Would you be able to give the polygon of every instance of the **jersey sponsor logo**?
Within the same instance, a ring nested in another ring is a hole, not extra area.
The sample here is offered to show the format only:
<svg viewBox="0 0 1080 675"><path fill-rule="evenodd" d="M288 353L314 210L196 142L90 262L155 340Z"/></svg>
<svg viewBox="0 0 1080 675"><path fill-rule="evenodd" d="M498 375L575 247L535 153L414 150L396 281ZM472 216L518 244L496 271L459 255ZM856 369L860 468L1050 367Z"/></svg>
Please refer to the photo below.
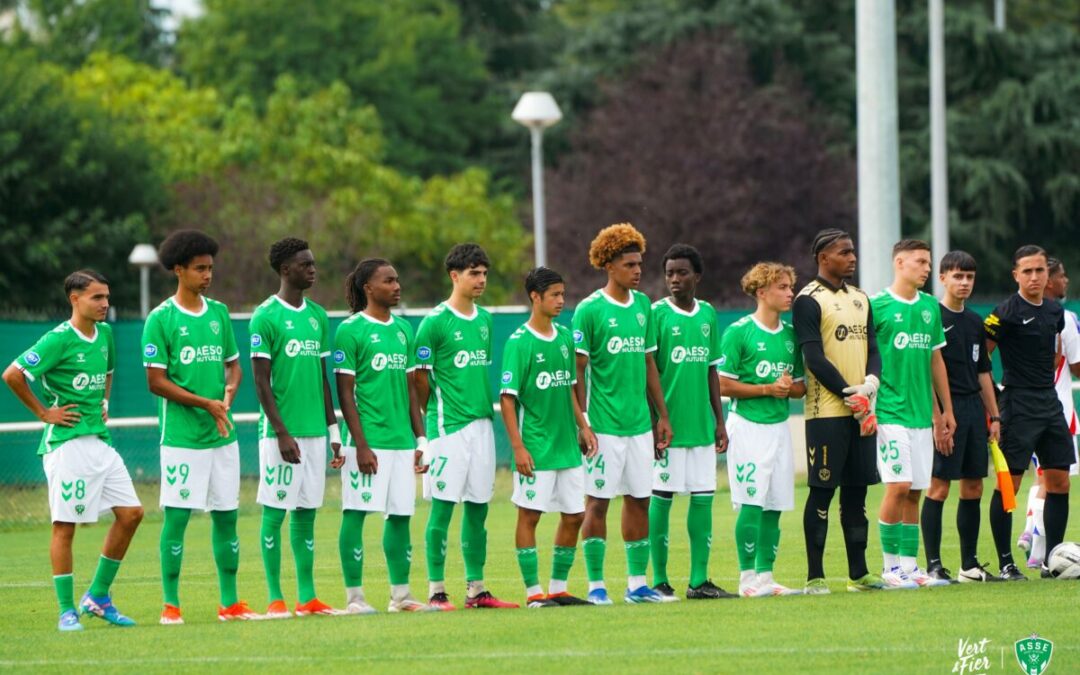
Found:
<svg viewBox="0 0 1080 675"><path fill-rule="evenodd" d="M216 335L220 333L221 328L221 324L215 320L209 321L209 326L212 332Z"/></svg>
<svg viewBox="0 0 1080 675"><path fill-rule="evenodd" d="M584 338L584 333L580 330L573 330L573 339L575 344L579 344L583 342Z"/></svg>
<svg viewBox="0 0 1080 675"><path fill-rule="evenodd" d="M778 378L784 374L793 372L793 365L789 363L779 362L771 362L767 360L763 360L758 362L755 368L755 374L760 378Z"/></svg>
<svg viewBox="0 0 1080 675"><path fill-rule="evenodd" d="M550 372L544 371L539 373L535 381L536 387L541 390L545 390L552 387L562 387L571 386L572 378L570 371L566 370L556 370Z"/></svg>
<svg viewBox="0 0 1080 675"><path fill-rule="evenodd" d="M708 361L711 350L707 347L691 347L677 346L672 349L670 356L671 362L676 364L687 363L703 363Z"/></svg>
<svg viewBox="0 0 1080 675"><path fill-rule="evenodd" d="M251 334L251 348L257 348L261 346L263 341L261 335L256 333Z"/></svg>
<svg viewBox="0 0 1080 675"><path fill-rule="evenodd" d="M205 345L197 348L190 346L186 346L181 349L179 357L181 364L185 365L189 365L195 362L203 363L206 362L219 362L223 361L223 347L214 345Z"/></svg>
<svg viewBox="0 0 1080 675"><path fill-rule="evenodd" d="M624 338L615 336L609 339L607 346L607 351L614 355L622 353L644 353L645 341L643 337L630 337Z"/></svg>
<svg viewBox="0 0 1080 675"><path fill-rule="evenodd" d="M916 333L898 332L893 340L893 347L899 350L909 349L930 349L931 335L924 333Z"/></svg>
<svg viewBox="0 0 1080 675"><path fill-rule="evenodd" d="M39 365L41 358L36 352L30 351L25 354L24 359L27 364L31 366Z"/></svg>
<svg viewBox="0 0 1080 675"><path fill-rule="evenodd" d="M402 354L386 354L380 353L374 355L371 362L371 368L378 372L386 369L397 370L404 370L406 367L406 357Z"/></svg>
<svg viewBox="0 0 1080 675"><path fill-rule="evenodd" d="M339 349L334 352L334 359L336 363L343 363L345 360L345 352Z"/></svg>
<svg viewBox="0 0 1080 675"><path fill-rule="evenodd" d="M866 340L867 336L867 329L865 325L859 325L849 326L841 324L837 326L834 332L834 337L837 341L842 342L848 339Z"/></svg>
<svg viewBox="0 0 1080 675"><path fill-rule="evenodd" d="M151 343L146 345L144 349L144 356L148 358L152 358L156 356L158 352L157 346ZM28 357L27 362L34 366L35 364L30 362Z"/></svg>
<svg viewBox="0 0 1080 675"><path fill-rule="evenodd" d="M453 360L454 365L458 368L464 368L470 366L485 366L489 365L487 354L487 350L461 350L456 353Z"/></svg>
<svg viewBox="0 0 1080 675"><path fill-rule="evenodd" d="M286 345L285 350L286 355L294 358L298 356L319 356L321 345L318 340L301 340L293 338L289 340Z"/></svg>
<svg viewBox="0 0 1080 675"><path fill-rule="evenodd" d="M72 387L79 392L88 389L91 391L97 391L104 390L107 376L104 372L92 375L84 372L76 375L72 381Z"/></svg>
<svg viewBox="0 0 1080 675"><path fill-rule="evenodd" d="M513 380L513 375L511 371L504 371L501 378L501 382L504 384L508 384Z"/></svg>
<svg viewBox="0 0 1080 675"><path fill-rule="evenodd" d="M425 360L431 357L431 348L424 346L420 346L417 351L417 357L420 359Z"/></svg>

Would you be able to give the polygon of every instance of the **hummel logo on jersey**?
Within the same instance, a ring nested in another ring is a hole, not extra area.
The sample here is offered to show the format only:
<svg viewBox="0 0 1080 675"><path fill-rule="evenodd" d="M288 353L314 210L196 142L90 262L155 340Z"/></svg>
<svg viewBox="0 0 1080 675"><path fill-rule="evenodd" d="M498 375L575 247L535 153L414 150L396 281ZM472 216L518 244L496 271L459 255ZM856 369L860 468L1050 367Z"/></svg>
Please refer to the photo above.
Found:
<svg viewBox="0 0 1080 675"><path fill-rule="evenodd" d="M672 335L675 336L680 336L681 334L681 327L676 325L672 327Z"/></svg>
<svg viewBox="0 0 1080 675"><path fill-rule="evenodd" d="M285 321L286 329L289 330L293 330L294 328L293 322L291 320L287 320Z"/></svg>
<svg viewBox="0 0 1080 675"><path fill-rule="evenodd" d="M180 326L179 329L180 336L188 336L189 334L188 327L186 326Z"/></svg>
<svg viewBox="0 0 1080 675"><path fill-rule="evenodd" d="M901 322L903 321L903 317L902 313L895 313L894 316L894 321L897 322Z"/></svg>
<svg viewBox="0 0 1080 675"><path fill-rule="evenodd" d="M370 335L372 344L379 343L381 343L381 339L379 334L377 333L373 333Z"/></svg>
<svg viewBox="0 0 1080 675"><path fill-rule="evenodd" d="M613 317L608 318L609 326L610 327L616 327L618 326L617 319Z"/></svg>
<svg viewBox="0 0 1080 675"><path fill-rule="evenodd" d="M536 356L536 363L544 363L545 361L544 354L542 353L537 353Z"/></svg>
<svg viewBox="0 0 1080 675"><path fill-rule="evenodd" d="M1035 319L1034 315L1033 317L1028 318L1023 320L1022 324L1026 325Z"/></svg>
<svg viewBox="0 0 1080 675"><path fill-rule="evenodd" d="M463 340L463 336L462 331L455 331L454 334L454 339L455 341L459 341Z"/></svg>
<svg viewBox="0 0 1080 675"><path fill-rule="evenodd" d="M757 350L760 351L766 351L766 346L764 342L758 342L757 345Z"/></svg>
<svg viewBox="0 0 1080 675"><path fill-rule="evenodd" d="M84 353L77 353L76 355L78 364L79 363L85 363L85 357Z"/></svg>

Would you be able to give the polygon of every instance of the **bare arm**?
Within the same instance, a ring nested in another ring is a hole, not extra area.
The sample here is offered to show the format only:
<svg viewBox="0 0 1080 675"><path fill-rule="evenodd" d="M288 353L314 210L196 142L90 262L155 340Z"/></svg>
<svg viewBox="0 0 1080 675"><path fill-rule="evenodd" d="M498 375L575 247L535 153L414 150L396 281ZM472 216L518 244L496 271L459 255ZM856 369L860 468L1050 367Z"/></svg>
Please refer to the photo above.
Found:
<svg viewBox="0 0 1080 675"><path fill-rule="evenodd" d="M184 389L170 380L164 368L146 367L148 386L151 393L176 403L190 407L204 409L213 416L219 432L222 437L227 437L232 424L227 415L228 409L224 401L217 401L199 396Z"/></svg>
<svg viewBox="0 0 1080 675"><path fill-rule="evenodd" d="M421 416L426 413L426 407L429 401L430 391L429 373L427 369L417 368L414 372L415 392Z"/></svg>
<svg viewBox="0 0 1080 675"><path fill-rule="evenodd" d="M725 453L728 445L728 438L724 420L720 379L714 368L710 366L707 371L708 384L709 388L710 403L716 419L716 427L714 433L714 441L717 454Z"/></svg>
<svg viewBox="0 0 1080 675"><path fill-rule="evenodd" d="M239 359L235 359L225 363L225 387L224 402L226 409L230 409L237 393L242 379L242 370L239 363Z"/></svg>
<svg viewBox="0 0 1080 675"><path fill-rule="evenodd" d="M987 373L980 373L978 377L980 386L980 396L986 411L992 419L989 428L989 435L991 440L996 441L1000 440L1000 419L999 421L1000 413L997 403L995 388L991 374Z"/></svg>
<svg viewBox="0 0 1080 675"><path fill-rule="evenodd" d="M591 458L595 456L598 450L597 440L595 435L592 431L586 418L579 404L576 396L572 397L575 419L579 431L578 436L579 444L583 453L587 458Z"/></svg>
<svg viewBox="0 0 1080 675"><path fill-rule="evenodd" d="M673 437L673 432L670 422L668 412L664 398L659 375L653 353L649 352L645 356L646 360L647 388L646 392L650 402L657 414L658 418L655 428L656 454L658 459L663 456L663 452L670 444Z"/></svg>
<svg viewBox="0 0 1080 675"><path fill-rule="evenodd" d="M109 401L113 380L113 375L111 372L106 374L104 394L102 402L102 418L103 422L107 422L109 417L109 409L108 411Z"/></svg>
<svg viewBox="0 0 1080 675"><path fill-rule="evenodd" d="M500 395L500 409L512 450L516 471L523 476L532 477L535 465L531 455L525 447L520 432L517 419L516 404L516 398L512 394L504 393Z"/></svg>
<svg viewBox="0 0 1080 675"><path fill-rule="evenodd" d="M589 360L587 355L578 352L575 359L576 367L576 382L573 386L576 401L579 408L583 414L587 414L586 374Z"/></svg>
<svg viewBox="0 0 1080 675"><path fill-rule="evenodd" d="M76 404L68 404L64 406L47 408L43 405L30 388L22 371L16 365L12 364L4 371L2 378L16 396L34 415L37 419L45 423L69 427L73 426L81 417Z"/></svg>
<svg viewBox="0 0 1080 675"><path fill-rule="evenodd" d="M336 379L339 401L344 419L356 450L356 457L359 470L365 474L372 474L377 472L377 458L366 441L354 395L355 375L347 373L337 372Z"/></svg>
<svg viewBox="0 0 1080 675"><path fill-rule="evenodd" d="M256 396L269 423L275 434L280 452L283 460L289 463L296 464L300 462L300 453L299 446L286 427L283 421L272 390L271 381L271 361L266 358L251 358L255 386Z"/></svg>

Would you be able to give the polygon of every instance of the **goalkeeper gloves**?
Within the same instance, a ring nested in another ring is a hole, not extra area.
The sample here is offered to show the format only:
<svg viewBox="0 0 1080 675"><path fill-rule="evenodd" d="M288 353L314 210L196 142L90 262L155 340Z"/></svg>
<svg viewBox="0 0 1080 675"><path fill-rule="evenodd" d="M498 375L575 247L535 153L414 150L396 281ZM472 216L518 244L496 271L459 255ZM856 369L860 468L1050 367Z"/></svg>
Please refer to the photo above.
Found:
<svg viewBox="0 0 1080 675"><path fill-rule="evenodd" d="M862 384L844 388L842 393L846 394L844 402L852 411L855 418L860 423L860 435L869 436L876 432L877 420L875 412L876 406L876 395L880 385L879 379L873 375L868 375Z"/></svg>

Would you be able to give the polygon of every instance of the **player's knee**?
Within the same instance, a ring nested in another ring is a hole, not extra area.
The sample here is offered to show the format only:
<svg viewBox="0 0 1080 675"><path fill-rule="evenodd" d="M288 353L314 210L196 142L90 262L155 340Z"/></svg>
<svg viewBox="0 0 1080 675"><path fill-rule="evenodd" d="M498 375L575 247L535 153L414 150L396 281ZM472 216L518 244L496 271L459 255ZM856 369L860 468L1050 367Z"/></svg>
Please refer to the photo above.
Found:
<svg viewBox="0 0 1080 675"><path fill-rule="evenodd" d="M52 530L53 540L70 541L74 539L75 529L75 523L55 522L54 521Z"/></svg>
<svg viewBox="0 0 1080 675"><path fill-rule="evenodd" d="M1045 470L1043 476L1043 483L1048 493L1068 493L1070 483L1067 470Z"/></svg>
<svg viewBox="0 0 1080 675"><path fill-rule="evenodd" d="M569 514L565 513L561 515L561 523L565 526L579 531L584 521L585 514L583 513L575 513Z"/></svg>
<svg viewBox="0 0 1080 675"><path fill-rule="evenodd" d="M609 505L609 500L589 497L586 503L586 514L591 518L606 518Z"/></svg>
<svg viewBox="0 0 1080 675"><path fill-rule="evenodd" d="M971 479L965 479L961 481L960 488L960 497L963 499L981 499L983 492L983 483L981 480Z"/></svg>
<svg viewBox="0 0 1080 675"><path fill-rule="evenodd" d="M144 509L139 506L117 509L115 514L116 520L123 528L130 531L134 531L139 525L144 517Z"/></svg>

